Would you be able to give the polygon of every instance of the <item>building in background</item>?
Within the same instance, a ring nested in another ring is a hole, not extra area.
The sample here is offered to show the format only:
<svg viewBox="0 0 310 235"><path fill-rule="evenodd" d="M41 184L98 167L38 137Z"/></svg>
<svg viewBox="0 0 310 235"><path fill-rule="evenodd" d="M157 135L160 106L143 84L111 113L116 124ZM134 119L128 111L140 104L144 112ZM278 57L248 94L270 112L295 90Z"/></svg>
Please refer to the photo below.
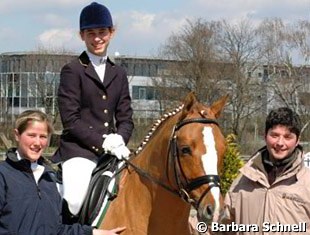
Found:
<svg viewBox="0 0 310 235"><path fill-rule="evenodd" d="M59 81L59 73L62 66L72 60L75 55L58 54L27 52L22 52L18 53L6 53L0 54L0 122L11 123L14 121L14 116L22 112L26 109L40 109L49 114L54 115L57 113L56 98L56 94Z"/></svg>
<svg viewBox="0 0 310 235"><path fill-rule="evenodd" d="M0 122L13 123L15 116L27 109L40 109L52 116L58 116L57 102L56 99L60 76L60 71L63 66L78 55L72 54L58 54L35 52L20 52L18 53L6 53L0 54ZM112 59L127 70L130 87L130 91L133 101L134 115L139 121L148 118L152 119L157 118L160 114L160 109L157 101L156 90L153 84L154 79L158 79L164 74L167 61L149 58L138 58L119 56Z"/></svg>
<svg viewBox="0 0 310 235"><path fill-rule="evenodd" d="M27 109L41 109L52 117L56 130L62 131L57 104L57 92L61 68L78 55L65 53L36 52L0 53L0 133L5 125L10 131L16 115ZM260 115L265 115L272 108L283 104L291 107L307 118L310 112L310 70L307 66L294 68L294 72L288 73L285 67L268 65L256 66L250 72L245 68L244 79L251 79L250 86L246 87L246 91L255 98L255 103L247 104L249 111L245 114L254 116L251 122L245 121L250 127L249 131L254 133L254 141L258 139L260 127ZM168 93L174 90L183 96L187 95L182 91L182 87L171 86L165 82L170 73L171 64L180 62L157 58L137 57L118 55L111 59L126 69L128 76L136 126L146 126L162 115L173 101L166 102L163 93ZM226 123L231 123L233 114L240 115L233 108L233 100L237 94L238 84L230 77L230 69L220 80L221 87L225 90L218 93L230 93L230 105L225 109L224 122L222 127L226 128ZM226 63L225 68L232 66ZM141 140L141 135L136 138Z"/></svg>

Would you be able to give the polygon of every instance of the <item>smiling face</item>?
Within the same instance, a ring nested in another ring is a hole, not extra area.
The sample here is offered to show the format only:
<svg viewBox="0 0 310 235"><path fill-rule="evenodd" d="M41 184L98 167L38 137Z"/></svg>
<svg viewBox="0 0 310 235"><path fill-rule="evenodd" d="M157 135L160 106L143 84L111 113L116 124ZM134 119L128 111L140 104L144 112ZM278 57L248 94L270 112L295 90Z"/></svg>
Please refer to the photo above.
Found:
<svg viewBox="0 0 310 235"><path fill-rule="evenodd" d="M283 125L277 125L272 128L270 128L266 134L265 139L267 148L269 153L271 157L272 158L276 160L281 160L286 158L290 156L295 149L298 144L299 144L299 140L296 134L290 131L288 127Z"/></svg>
<svg viewBox="0 0 310 235"><path fill-rule="evenodd" d="M114 29L112 28L98 28L94 29L86 29L80 32L81 39L84 41L88 51L95 55L100 56L105 56L106 54L109 43L114 34Z"/></svg>
<svg viewBox="0 0 310 235"><path fill-rule="evenodd" d="M38 160L47 146L48 144L48 126L46 122L42 121L29 120L27 123L27 126L25 130L20 133L17 129L14 130L15 138L18 143L18 151L22 156L23 158L27 159L32 162L34 162Z"/></svg>

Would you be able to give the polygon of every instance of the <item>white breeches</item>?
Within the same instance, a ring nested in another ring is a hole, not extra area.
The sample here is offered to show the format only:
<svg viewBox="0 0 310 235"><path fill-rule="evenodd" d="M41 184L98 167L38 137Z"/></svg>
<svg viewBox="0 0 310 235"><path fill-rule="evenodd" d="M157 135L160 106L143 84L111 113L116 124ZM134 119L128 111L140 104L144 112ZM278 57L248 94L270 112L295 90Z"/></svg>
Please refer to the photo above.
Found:
<svg viewBox="0 0 310 235"><path fill-rule="evenodd" d="M63 198L67 201L69 210L73 215L77 215L81 208L86 195L91 178L92 171L93 171L97 164L97 163L88 159L80 157L74 157L62 163L62 169L63 191Z"/></svg>

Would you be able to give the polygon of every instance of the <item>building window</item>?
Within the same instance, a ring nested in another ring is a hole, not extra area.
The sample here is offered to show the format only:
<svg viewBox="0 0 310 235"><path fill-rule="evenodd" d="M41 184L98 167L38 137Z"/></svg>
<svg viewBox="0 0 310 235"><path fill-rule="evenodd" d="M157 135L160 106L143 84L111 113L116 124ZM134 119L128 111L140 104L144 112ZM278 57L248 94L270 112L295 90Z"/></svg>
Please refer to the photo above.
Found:
<svg viewBox="0 0 310 235"><path fill-rule="evenodd" d="M142 100L146 99L146 88L140 88L139 91L139 99Z"/></svg>
<svg viewBox="0 0 310 235"><path fill-rule="evenodd" d="M144 63L140 66L142 66L142 76L150 76L150 72L149 65L145 63Z"/></svg>
<svg viewBox="0 0 310 235"><path fill-rule="evenodd" d="M26 97L24 97L20 99L21 101L21 107L27 107L28 102Z"/></svg>
<svg viewBox="0 0 310 235"><path fill-rule="evenodd" d="M158 68L157 70L157 65L153 64L150 66L150 76L156 76L158 72L157 73Z"/></svg>
<svg viewBox="0 0 310 235"><path fill-rule="evenodd" d="M36 107L36 98L34 97L29 97L28 107L32 108Z"/></svg>
<svg viewBox="0 0 310 235"><path fill-rule="evenodd" d="M155 88L150 86L133 86L132 89L132 98L138 100L156 100L157 98L157 93Z"/></svg>
<svg viewBox="0 0 310 235"><path fill-rule="evenodd" d="M121 67L125 68L126 72L128 69L128 64L124 62L122 62Z"/></svg>
<svg viewBox="0 0 310 235"><path fill-rule="evenodd" d="M14 97L13 102L14 100L13 106L16 107L20 107L20 98L18 97Z"/></svg>
<svg viewBox="0 0 310 235"><path fill-rule="evenodd" d="M141 65L139 64L135 64L134 67L134 76L138 76L141 75Z"/></svg>

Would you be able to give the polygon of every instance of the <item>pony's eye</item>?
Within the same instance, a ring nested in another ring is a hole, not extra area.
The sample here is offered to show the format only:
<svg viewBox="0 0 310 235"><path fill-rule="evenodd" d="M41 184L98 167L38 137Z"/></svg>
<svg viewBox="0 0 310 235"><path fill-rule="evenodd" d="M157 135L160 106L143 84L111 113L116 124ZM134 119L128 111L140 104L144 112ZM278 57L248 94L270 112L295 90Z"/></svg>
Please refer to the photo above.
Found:
<svg viewBox="0 0 310 235"><path fill-rule="evenodd" d="M181 153L183 154L187 154L185 155L190 154L191 154L191 148L188 146L183 147L181 149Z"/></svg>

